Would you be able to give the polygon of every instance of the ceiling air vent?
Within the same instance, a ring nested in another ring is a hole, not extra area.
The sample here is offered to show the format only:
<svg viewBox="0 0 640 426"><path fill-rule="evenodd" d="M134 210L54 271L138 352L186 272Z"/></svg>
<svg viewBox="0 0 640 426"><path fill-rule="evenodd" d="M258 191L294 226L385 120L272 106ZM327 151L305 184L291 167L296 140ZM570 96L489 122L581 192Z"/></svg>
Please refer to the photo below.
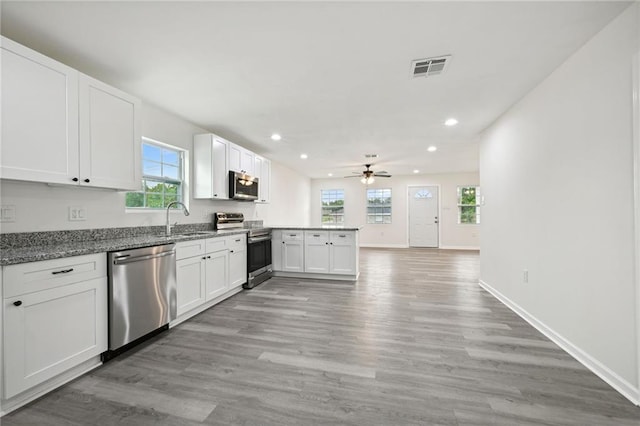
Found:
<svg viewBox="0 0 640 426"><path fill-rule="evenodd" d="M451 59L451 55L447 55L443 56L416 60L412 61L412 77L427 77L444 73Z"/></svg>

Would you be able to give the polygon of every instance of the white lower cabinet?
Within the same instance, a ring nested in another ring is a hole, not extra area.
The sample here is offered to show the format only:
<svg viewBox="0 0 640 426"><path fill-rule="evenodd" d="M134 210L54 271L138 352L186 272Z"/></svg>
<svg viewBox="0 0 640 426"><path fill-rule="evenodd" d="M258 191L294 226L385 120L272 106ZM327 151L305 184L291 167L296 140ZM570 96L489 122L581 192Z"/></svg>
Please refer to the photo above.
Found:
<svg viewBox="0 0 640 426"><path fill-rule="evenodd" d="M95 357L107 350L107 288L106 253L7 266L3 267L3 368L4 388L3 399L11 398Z"/></svg>
<svg viewBox="0 0 640 426"><path fill-rule="evenodd" d="M233 294L230 292L246 282L247 271L246 262L246 234L195 240L178 243L176 248L177 268L177 317L181 321L211 306L210 302L226 294Z"/></svg>
<svg viewBox="0 0 640 426"><path fill-rule="evenodd" d="M356 230L335 231L323 230L308 230L304 231L283 229L274 231L272 243L273 261L274 272L278 275L285 276L297 276L302 277L306 275L324 278L330 278L351 280L356 279L359 273L358 268L358 234Z"/></svg>
<svg viewBox="0 0 640 426"><path fill-rule="evenodd" d="M357 274L357 252L358 248L355 239L357 234L351 230L351 232L331 231L329 238L329 271L331 274L352 275Z"/></svg>
<svg viewBox="0 0 640 426"><path fill-rule="evenodd" d="M205 263L206 265L205 270L206 282L205 286L206 290L206 301L211 300L226 292L231 287L229 284L229 269L233 269L230 264L230 258L229 251L225 249L220 251L208 254Z"/></svg>
<svg viewBox="0 0 640 426"><path fill-rule="evenodd" d="M229 237L229 268L230 272L229 283L229 288L235 288L247 282L247 250L246 235L236 235L238 236Z"/></svg>
<svg viewBox="0 0 640 426"><path fill-rule="evenodd" d="M304 272L304 235L303 231L295 230L290 231L285 229L282 234L282 270L288 272Z"/></svg>
<svg viewBox="0 0 640 426"><path fill-rule="evenodd" d="M304 249L305 253L304 260L305 258L305 272L312 273L329 273L330 246L329 245L329 231L305 231L305 245Z"/></svg>
<svg viewBox="0 0 640 426"><path fill-rule="evenodd" d="M177 299L177 317L203 304L206 300L204 284L205 282L205 263L203 259L204 255L200 255L176 261Z"/></svg>

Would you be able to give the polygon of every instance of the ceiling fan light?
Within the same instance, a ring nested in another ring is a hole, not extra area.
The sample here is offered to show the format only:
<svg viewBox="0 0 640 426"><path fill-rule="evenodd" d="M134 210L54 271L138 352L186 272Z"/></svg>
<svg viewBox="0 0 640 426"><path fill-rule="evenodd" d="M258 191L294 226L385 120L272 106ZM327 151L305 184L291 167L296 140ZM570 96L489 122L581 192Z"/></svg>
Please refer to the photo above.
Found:
<svg viewBox="0 0 640 426"><path fill-rule="evenodd" d="M375 180L373 176L366 176L361 179L361 183L365 184L366 185L372 184Z"/></svg>

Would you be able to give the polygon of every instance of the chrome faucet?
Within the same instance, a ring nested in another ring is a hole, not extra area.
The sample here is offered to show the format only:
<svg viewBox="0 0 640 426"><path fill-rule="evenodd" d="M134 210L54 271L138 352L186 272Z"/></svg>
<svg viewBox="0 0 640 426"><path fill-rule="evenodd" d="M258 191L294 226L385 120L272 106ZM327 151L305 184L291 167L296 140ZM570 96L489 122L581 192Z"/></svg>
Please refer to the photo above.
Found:
<svg viewBox="0 0 640 426"><path fill-rule="evenodd" d="M170 223L169 218L170 208L174 205L181 205L183 209L183 212L185 216L189 216L190 214L186 206L186 205L181 202L177 201L173 201L168 204L166 210L167 208L166 215L166 236L170 236L171 234L171 229L172 225Z"/></svg>

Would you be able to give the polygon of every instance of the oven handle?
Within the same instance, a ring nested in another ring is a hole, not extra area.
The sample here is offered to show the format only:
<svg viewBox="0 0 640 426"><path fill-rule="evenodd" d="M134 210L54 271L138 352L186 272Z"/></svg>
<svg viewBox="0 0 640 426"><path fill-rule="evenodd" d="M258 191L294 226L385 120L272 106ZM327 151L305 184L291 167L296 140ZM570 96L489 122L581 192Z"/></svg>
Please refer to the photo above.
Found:
<svg viewBox="0 0 640 426"><path fill-rule="evenodd" d="M272 238L270 235L269 236L259 237L252 237L247 239L248 244L256 243L264 241L271 240Z"/></svg>

